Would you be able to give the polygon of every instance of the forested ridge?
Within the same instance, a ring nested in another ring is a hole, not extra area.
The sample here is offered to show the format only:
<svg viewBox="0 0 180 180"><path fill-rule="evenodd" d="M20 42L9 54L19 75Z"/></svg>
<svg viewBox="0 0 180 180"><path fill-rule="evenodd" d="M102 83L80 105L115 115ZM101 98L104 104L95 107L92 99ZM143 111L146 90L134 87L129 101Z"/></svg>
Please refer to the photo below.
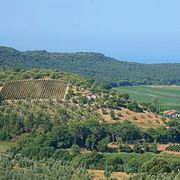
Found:
<svg viewBox="0 0 180 180"><path fill-rule="evenodd" d="M136 63L121 61L111 58L99 53L84 52L72 53L50 53L46 51L30 51L22 52L15 49L1 46L0 49L0 69L24 68L28 69L35 68L57 69L62 71L74 73L82 75L88 77L92 78L99 82L104 82L109 84L113 86L126 85L153 84L180 84L180 63L168 64L144 64Z"/></svg>

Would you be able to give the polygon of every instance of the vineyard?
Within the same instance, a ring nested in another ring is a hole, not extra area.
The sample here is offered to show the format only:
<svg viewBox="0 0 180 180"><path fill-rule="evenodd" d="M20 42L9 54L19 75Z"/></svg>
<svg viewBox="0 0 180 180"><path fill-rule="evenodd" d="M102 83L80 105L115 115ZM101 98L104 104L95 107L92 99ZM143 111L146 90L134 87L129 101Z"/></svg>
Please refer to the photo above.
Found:
<svg viewBox="0 0 180 180"><path fill-rule="evenodd" d="M180 152L180 145L171 145L167 147L166 150L171 151L173 151Z"/></svg>
<svg viewBox="0 0 180 180"><path fill-rule="evenodd" d="M3 99L7 100L11 100L30 99L58 99L63 100L66 92L67 87L67 83L65 81L55 80L22 80L20 81L14 81L6 82L3 86L1 90L0 95Z"/></svg>
<svg viewBox="0 0 180 180"><path fill-rule="evenodd" d="M119 157L123 160L124 164L125 167L129 162L135 161L133 162L140 162L138 163L143 164L149 161L154 158L161 158L165 159L170 162L172 162L176 161L180 162L180 160L177 155L162 154L146 153L142 154L132 153L113 153L115 154L109 153L105 153L105 156L106 158Z"/></svg>

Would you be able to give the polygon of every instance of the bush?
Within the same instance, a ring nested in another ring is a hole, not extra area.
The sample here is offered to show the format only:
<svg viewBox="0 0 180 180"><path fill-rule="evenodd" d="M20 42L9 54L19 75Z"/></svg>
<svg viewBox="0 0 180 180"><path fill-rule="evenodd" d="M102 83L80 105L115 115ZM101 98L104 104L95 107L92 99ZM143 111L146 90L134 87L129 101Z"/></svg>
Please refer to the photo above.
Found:
<svg viewBox="0 0 180 180"><path fill-rule="evenodd" d="M105 138L104 138L98 142L98 144L97 149L102 152L106 152L108 150L107 145L109 142L109 138L107 137Z"/></svg>
<svg viewBox="0 0 180 180"><path fill-rule="evenodd" d="M142 164L138 161L133 159L133 160L130 161L126 164L125 171L129 173L137 173L138 172L140 167L141 167Z"/></svg>
<svg viewBox="0 0 180 180"><path fill-rule="evenodd" d="M65 161L66 162L67 161L71 161L72 160L72 156L69 152L68 150L61 149L57 149L54 153L52 157L53 157L53 159Z"/></svg>
<svg viewBox="0 0 180 180"><path fill-rule="evenodd" d="M71 154L74 156L78 155L79 153L80 155L80 147L78 145L74 144L73 144L71 148Z"/></svg>
<svg viewBox="0 0 180 180"><path fill-rule="evenodd" d="M127 104L127 108L135 112L143 112L143 110L139 107L137 102L135 101L133 101Z"/></svg>
<svg viewBox="0 0 180 180"><path fill-rule="evenodd" d="M177 173L180 169L180 161L173 161L175 162L171 162L169 165L169 166L172 172L173 171Z"/></svg>
<svg viewBox="0 0 180 180"><path fill-rule="evenodd" d="M9 134L5 131L4 130L0 130L0 141L3 141L11 139L10 138Z"/></svg>
<svg viewBox="0 0 180 180"><path fill-rule="evenodd" d="M123 163L124 163L122 159L118 156L112 156L114 155L110 156L106 158L108 168L109 167L111 167L111 170L114 171L123 171Z"/></svg>

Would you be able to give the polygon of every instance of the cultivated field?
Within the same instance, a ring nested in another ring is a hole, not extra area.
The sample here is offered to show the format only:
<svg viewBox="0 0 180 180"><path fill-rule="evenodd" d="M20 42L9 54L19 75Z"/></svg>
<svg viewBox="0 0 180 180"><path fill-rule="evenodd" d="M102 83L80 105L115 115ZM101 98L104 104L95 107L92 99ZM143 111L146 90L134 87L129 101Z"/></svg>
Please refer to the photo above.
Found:
<svg viewBox="0 0 180 180"><path fill-rule="evenodd" d="M130 97L135 99L140 102L153 102L165 109L175 109L179 111L180 111L180 86L133 86L131 87L121 87L115 88L116 90L122 92L120 93L125 93L130 94Z"/></svg>
<svg viewBox="0 0 180 180"><path fill-rule="evenodd" d="M6 100L11 100L30 99L64 99L67 87L67 83L63 81L57 80L22 80L20 81L16 81L6 82L3 86L0 92L0 96L1 96Z"/></svg>

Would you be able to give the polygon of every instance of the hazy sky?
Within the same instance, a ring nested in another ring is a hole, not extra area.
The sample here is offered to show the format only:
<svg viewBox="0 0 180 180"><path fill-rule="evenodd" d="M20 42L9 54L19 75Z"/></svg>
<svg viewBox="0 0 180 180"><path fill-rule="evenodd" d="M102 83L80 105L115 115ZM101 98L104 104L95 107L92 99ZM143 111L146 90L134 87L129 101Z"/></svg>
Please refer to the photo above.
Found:
<svg viewBox="0 0 180 180"><path fill-rule="evenodd" d="M180 62L180 0L0 0L0 45L10 46L21 50L44 49L50 51L61 51L65 52L86 51L101 52L109 56L122 60L136 61L149 63L170 62Z"/></svg>

